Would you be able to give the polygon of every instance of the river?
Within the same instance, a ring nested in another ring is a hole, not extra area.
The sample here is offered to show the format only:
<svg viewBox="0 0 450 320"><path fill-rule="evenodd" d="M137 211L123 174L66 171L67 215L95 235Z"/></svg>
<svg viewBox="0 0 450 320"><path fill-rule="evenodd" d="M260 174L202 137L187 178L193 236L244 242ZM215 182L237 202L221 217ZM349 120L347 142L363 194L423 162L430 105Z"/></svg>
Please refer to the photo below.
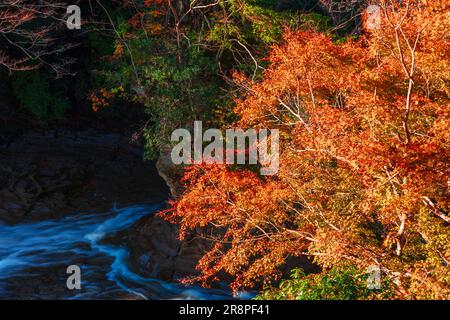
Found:
<svg viewBox="0 0 450 320"><path fill-rule="evenodd" d="M115 236L123 232L139 219L147 215L153 214L161 208L162 204L136 205L121 208L113 208L106 213L86 214L74 214L58 219L8 225L0 220L0 299L228 299L232 297L227 289L207 289L196 286L186 286L176 282L172 283L153 278L149 278L135 273L130 265L129 250ZM68 265L79 265L81 272L81 289L69 290L66 285L67 278L71 275L66 273Z"/></svg>

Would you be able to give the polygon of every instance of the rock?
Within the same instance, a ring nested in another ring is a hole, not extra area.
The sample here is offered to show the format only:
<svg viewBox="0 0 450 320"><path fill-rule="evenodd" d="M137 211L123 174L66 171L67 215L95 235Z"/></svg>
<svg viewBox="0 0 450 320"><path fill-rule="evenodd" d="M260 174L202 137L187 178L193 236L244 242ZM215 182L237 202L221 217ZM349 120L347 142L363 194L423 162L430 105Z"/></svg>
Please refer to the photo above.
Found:
<svg viewBox="0 0 450 320"><path fill-rule="evenodd" d="M195 268L199 259L202 257L205 252L207 245L204 240L196 239L191 239L184 241L178 241L179 227L166 221L157 215L147 217L143 218L134 225L127 233L127 242L131 252L134 265L138 272L166 280L176 280L184 277L199 274ZM145 256L145 263L144 261L142 257Z"/></svg>
<svg viewBox="0 0 450 320"><path fill-rule="evenodd" d="M144 161L142 147L136 146L130 143L130 137L122 134L101 133L91 130L80 132L60 131L57 135L52 132L28 133L7 145L0 146L0 207L9 212L3 215L10 215L6 220L21 223L31 220L62 217L77 212L103 212L109 210L115 203L118 207L141 203L150 203L162 201L168 197L168 190L164 182L159 176L153 163Z"/></svg>
<svg viewBox="0 0 450 320"><path fill-rule="evenodd" d="M156 167L159 175L163 178L170 190L171 195L175 198L181 195L183 189L180 182L183 175L183 167L179 165L174 164L171 159L171 148L169 145L161 148L160 155L156 163Z"/></svg>

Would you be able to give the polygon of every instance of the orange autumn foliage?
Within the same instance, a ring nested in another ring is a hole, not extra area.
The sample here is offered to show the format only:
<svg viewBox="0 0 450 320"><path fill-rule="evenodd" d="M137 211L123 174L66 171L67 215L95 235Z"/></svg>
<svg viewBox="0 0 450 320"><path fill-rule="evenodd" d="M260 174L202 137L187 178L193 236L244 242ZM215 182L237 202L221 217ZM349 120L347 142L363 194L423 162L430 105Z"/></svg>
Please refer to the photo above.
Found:
<svg viewBox="0 0 450 320"><path fill-rule="evenodd" d="M309 256L324 269L352 264L362 270L374 264L394 283L398 297L450 299L449 115L450 50L449 45L449 1L408 1L402 5L382 0L382 28L367 31L360 39L338 44L325 35L307 31L286 31L283 45L274 47L269 58L271 65L265 72L263 81L255 82L240 77L240 84L249 88L245 96L236 101L236 112L240 118L236 126L248 128L279 128L281 133L280 172L274 177L261 177L249 170L216 165L191 167L186 174L186 192L174 205L170 217L181 224L181 237L191 230L202 228L214 244L198 264L202 276L193 279L206 283L224 272L234 276L233 288L250 287L260 282L267 283L280 275L279 270L289 256Z"/></svg>
<svg viewBox="0 0 450 320"><path fill-rule="evenodd" d="M91 93L89 96L90 102L91 100L92 109L95 113L101 109L106 108L110 106L110 100L114 98L116 94L120 94L124 92L124 88L120 85L119 87L108 90L104 88L100 88L100 89L96 91Z"/></svg>

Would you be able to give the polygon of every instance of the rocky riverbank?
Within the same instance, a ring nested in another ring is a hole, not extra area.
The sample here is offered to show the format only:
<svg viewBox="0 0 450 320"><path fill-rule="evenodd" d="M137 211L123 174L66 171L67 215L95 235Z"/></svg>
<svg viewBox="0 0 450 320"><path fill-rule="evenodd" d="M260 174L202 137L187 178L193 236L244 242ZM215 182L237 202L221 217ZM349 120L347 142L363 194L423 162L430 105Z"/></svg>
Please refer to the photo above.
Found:
<svg viewBox="0 0 450 320"><path fill-rule="evenodd" d="M168 167L159 161L159 169L166 181L161 178L154 163L143 161L143 146L131 142L130 136L85 130L81 132L63 131L35 132L23 135L15 140L3 139L0 145L0 222L10 224L14 224L59 218L76 213L92 213L108 211L113 205L120 207L137 204L164 202L171 194L166 182L175 193L175 179L170 184ZM178 230L176 226L165 221L155 214L140 219L133 227L108 241L118 242L130 248L132 261L129 262L136 271L149 276L170 280L195 273L195 266L204 249L201 241L195 240L182 242L178 241Z"/></svg>
<svg viewBox="0 0 450 320"><path fill-rule="evenodd" d="M109 209L115 203L118 207L138 203L146 203L165 200L168 191L163 180L159 177L153 163L142 161L142 148L132 144L126 135L102 133L93 131L75 132L53 132L47 132L26 134L16 140L0 144L0 216L11 223L37 219L57 218L74 212L101 212Z"/></svg>

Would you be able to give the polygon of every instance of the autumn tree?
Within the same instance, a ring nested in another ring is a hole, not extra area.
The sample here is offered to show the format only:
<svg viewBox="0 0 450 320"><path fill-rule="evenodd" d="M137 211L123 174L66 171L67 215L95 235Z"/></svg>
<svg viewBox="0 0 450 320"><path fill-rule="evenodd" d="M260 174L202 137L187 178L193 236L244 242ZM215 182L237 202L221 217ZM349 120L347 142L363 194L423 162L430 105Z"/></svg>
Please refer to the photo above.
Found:
<svg viewBox="0 0 450 320"><path fill-rule="evenodd" d="M449 73L448 20L449 1L381 1L381 28L366 29L362 38L337 44L326 35L310 31L285 31L284 44L274 47L269 57L271 64L259 82L237 74L236 81L247 91L236 102L235 111L240 119L235 125L246 128L277 128L281 130L280 171L276 177L261 177L248 168L238 168L221 165L195 166L186 172L186 192L174 205L168 217L181 224L181 237L194 230L203 229L201 236L212 240L212 247L198 263L201 276L188 280L208 283L226 272L235 278L232 286L235 290L261 283L269 283L280 276L280 268L289 256L308 256L326 272L331 269L353 267L363 273L370 266L379 266L384 277L393 283L397 297L446 299L450 297L450 260L449 171Z"/></svg>
<svg viewBox="0 0 450 320"><path fill-rule="evenodd" d="M62 57L58 59L53 58L71 48L74 44L57 43L54 36L56 31L61 24L65 24L65 20L67 5L65 1L39 1L17 0L0 0L0 65L6 68L10 71L23 71L32 70L43 65L52 70L54 74L58 77L62 76L68 73L68 65L73 62L73 59Z"/></svg>
<svg viewBox="0 0 450 320"><path fill-rule="evenodd" d="M97 71L105 80L100 90L91 95L94 110L99 111L109 108L108 96L122 85L124 89L122 97L145 105L148 118L136 135L143 135L147 143L147 156L156 158L169 142L171 132L176 128L192 126L193 120L201 119L217 126L235 119L230 102L234 86L230 70L237 69L253 78L259 77L266 63L264 58L271 45L282 38L283 25L294 26L307 23L309 27L320 29L327 21L321 16L288 11L278 11L266 5L272 1L238 0L197 0L193 1L179 0L147 0L145 1L123 1L122 7L130 12L114 18L113 9L98 1L105 17L110 17L109 22L114 35L114 53L108 57L108 68Z"/></svg>

